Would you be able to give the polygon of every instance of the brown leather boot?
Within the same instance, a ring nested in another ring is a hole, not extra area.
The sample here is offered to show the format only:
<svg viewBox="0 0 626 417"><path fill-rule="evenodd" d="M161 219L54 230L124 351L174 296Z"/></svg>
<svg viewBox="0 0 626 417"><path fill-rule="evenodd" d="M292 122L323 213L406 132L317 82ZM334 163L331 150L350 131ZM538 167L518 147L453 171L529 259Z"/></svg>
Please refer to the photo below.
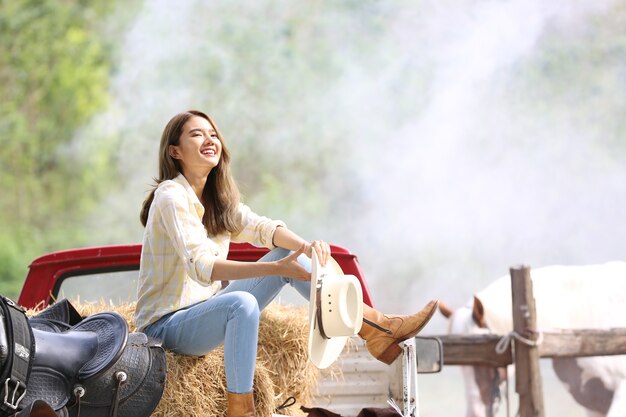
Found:
<svg viewBox="0 0 626 417"><path fill-rule="evenodd" d="M252 391L247 393L241 394L232 393L227 390L227 398L228 404L227 413L227 417L256 417L254 402L253 393Z"/></svg>
<svg viewBox="0 0 626 417"><path fill-rule="evenodd" d="M377 359L387 364L391 364L400 354L402 350L398 344L403 341L415 336L429 321L437 309L439 300L432 300L419 312L411 316L389 315L385 315L378 311L364 304L363 307L363 325L358 335L366 341L367 348L371 355Z"/></svg>

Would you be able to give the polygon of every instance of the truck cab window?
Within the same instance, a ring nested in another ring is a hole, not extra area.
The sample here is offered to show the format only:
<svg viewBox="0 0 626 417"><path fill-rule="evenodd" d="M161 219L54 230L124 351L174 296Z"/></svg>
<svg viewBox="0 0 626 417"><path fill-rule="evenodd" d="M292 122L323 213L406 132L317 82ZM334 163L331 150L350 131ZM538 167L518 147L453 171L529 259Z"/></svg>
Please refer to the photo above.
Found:
<svg viewBox="0 0 626 417"><path fill-rule="evenodd" d="M132 270L128 271L96 271L89 273L82 271L80 275L67 276L63 278L56 292L56 299L66 298L70 300L80 300L81 303L94 303L103 302L118 305L124 304L136 301L136 293L138 270Z"/></svg>

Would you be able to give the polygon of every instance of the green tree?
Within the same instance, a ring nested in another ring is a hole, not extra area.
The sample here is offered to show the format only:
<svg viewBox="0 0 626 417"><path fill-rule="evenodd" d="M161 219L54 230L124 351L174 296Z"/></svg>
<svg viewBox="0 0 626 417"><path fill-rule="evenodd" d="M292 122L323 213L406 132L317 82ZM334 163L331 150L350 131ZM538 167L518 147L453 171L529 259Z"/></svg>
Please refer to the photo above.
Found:
<svg viewBox="0 0 626 417"><path fill-rule="evenodd" d="M81 0L53 1L10 0L0 2L0 144L1 188L0 204L0 293L17 296L28 262L43 251L79 244L83 239L82 233L76 226L98 200L102 187L100 178L107 167L111 152L109 142L93 136L94 142L87 147L80 147L73 143L74 132L107 104L109 76L112 70L113 39L104 37L106 17L113 9L115 2L98 2L95 7Z"/></svg>

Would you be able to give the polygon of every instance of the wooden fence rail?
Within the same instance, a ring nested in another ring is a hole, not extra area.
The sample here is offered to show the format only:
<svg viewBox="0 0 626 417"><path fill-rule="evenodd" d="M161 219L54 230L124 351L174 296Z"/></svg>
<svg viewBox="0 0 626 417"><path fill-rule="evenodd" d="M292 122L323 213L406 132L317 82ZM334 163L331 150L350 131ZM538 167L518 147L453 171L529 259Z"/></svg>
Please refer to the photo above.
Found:
<svg viewBox="0 0 626 417"><path fill-rule="evenodd" d="M598 330L583 329L577 330L564 330L542 333L543 340L538 346L539 356L543 358L601 356L626 354L626 328L610 328L612 329ZM510 347L502 354L497 354L495 350L496 345L502 336L498 335L442 335L437 337L442 341L443 347L444 365L482 365L498 367L513 364Z"/></svg>

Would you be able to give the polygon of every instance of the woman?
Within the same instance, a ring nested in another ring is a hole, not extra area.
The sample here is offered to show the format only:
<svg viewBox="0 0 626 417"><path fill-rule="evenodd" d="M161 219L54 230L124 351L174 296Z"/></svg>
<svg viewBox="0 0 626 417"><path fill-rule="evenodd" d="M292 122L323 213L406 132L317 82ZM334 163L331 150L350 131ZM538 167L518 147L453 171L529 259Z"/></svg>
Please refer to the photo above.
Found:
<svg viewBox="0 0 626 417"><path fill-rule="evenodd" d="M161 138L157 184L144 203L140 217L145 229L141 259L135 319L138 329L161 340L165 348L184 355L203 355L223 343L228 395L228 416L255 416L252 389L257 347L259 312L272 301L285 284L292 285L304 298L309 298L310 260L313 249L318 253L322 266L330 256L329 244L320 240L308 242L287 228L284 223L259 216L239 201L239 192L229 170L230 154L216 125L206 114L198 111L188 111L174 116L165 127ZM437 301L431 301L423 310L412 316L386 316L364 304L364 324L359 336L365 339L370 353L384 363L391 363L400 353L398 343L415 335L428 321L436 309ZM256 263L226 260L230 241L250 243L273 250ZM222 290L221 281L233 281Z"/></svg>

